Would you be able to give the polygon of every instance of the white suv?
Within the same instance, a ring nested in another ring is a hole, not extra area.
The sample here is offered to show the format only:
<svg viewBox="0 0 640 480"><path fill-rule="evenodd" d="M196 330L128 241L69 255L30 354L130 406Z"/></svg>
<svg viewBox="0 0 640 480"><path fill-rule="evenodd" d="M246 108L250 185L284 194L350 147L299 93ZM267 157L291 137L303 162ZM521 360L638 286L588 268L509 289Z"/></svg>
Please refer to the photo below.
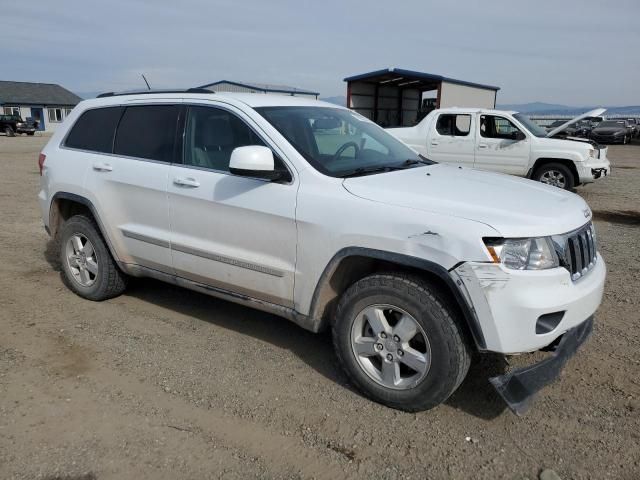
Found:
<svg viewBox="0 0 640 480"><path fill-rule="evenodd" d="M532 367L490 379L513 410L526 411L531 394L555 378L566 361L587 337L604 289L605 265L598 252L589 208L578 195L527 180L429 162L358 113L318 101L271 95L179 91L162 93L110 94L80 103L52 137L38 159L42 177L39 200L46 229L57 242L68 288L87 299L100 301L123 293L129 276L152 277L282 316L313 332L331 328L337 355L349 378L370 398L395 408L413 411L432 407L446 400L465 378L474 351L514 354L546 348L555 351L552 357Z"/></svg>

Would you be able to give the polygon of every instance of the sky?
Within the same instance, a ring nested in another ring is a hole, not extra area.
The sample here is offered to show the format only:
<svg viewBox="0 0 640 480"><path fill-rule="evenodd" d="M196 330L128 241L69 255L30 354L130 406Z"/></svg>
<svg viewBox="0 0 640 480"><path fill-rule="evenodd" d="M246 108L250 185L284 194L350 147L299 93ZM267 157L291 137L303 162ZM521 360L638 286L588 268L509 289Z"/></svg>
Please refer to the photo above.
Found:
<svg viewBox="0 0 640 480"><path fill-rule="evenodd" d="M407 68L500 87L498 103L522 103L536 101L576 106L589 105L640 105L640 0L509 0L449 0L341 1L267 0L146 0L62 0L51 2L0 0L2 23L0 31L0 80L58 83L77 93L113 91L145 87L140 74L144 73L153 88L197 86L222 79L285 84L320 92L322 97L346 95L345 77L387 67Z"/></svg>

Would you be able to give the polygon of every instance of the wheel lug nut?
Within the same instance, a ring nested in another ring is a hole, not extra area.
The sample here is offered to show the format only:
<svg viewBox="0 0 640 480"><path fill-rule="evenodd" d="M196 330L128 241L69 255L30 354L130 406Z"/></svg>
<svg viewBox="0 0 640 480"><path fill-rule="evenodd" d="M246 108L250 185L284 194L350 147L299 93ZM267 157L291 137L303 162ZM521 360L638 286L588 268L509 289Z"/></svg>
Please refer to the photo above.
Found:
<svg viewBox="0 0 640 480"><path fill-rule="evenodd" d="M404 354L403 350L399 349L397 352L398 356L403 356Z"/></svg>
<svg viewBox="0 0 640 480"><path fill-rule="evenodd" d="M380 335L380 337L384 339L388 337L387 336L385 332L381 332Z"/></svg>
<svg viewBox="0 0 640 480"><path fill-rule="evenodd" d="M395 336L394 334L393 339L395 342L400 342L400 338L396 335Z"/></svg>
<svg viewBox="0 0 640 480"><path fill-rule="evenodd" d="M388 361L392 361L393 360L393 356L391 354L387 354L386 358L387 358Z"/></svg>
<svg viewBox="0 0 640 480"><path fill-rule="evenodd" d="M383 345L379 343L378 342L375 346L375 347L377 350L381 350L383 349Z"/></svg>

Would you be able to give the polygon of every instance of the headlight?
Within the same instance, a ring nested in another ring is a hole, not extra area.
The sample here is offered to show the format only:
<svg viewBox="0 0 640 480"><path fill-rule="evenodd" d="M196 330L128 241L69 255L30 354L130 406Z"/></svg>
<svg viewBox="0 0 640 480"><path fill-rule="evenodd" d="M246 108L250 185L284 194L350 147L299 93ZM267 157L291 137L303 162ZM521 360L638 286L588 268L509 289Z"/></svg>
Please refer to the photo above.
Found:
<svg viewBox="0 0 640 480"><path fill-rule="evenodd" d="M485 244L494 263L502 263L506 268L517 270L541 270L559 267L559 260L552 243L551 239L547 237L541 237L539 238L509 239L485 239Z"/></svg>
<svg viewBox="0 0 640 480"><path fill-rule="evenodd" d="M589 156L593 158L597 158L597 154L595 149L590 149L589 152Z"/></svg>

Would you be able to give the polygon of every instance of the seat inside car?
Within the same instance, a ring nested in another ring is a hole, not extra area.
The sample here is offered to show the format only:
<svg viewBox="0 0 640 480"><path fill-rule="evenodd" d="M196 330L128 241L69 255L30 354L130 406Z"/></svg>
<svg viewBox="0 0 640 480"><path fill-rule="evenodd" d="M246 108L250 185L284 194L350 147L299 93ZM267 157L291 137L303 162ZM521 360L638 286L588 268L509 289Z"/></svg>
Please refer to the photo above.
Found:
<svg viewBox="0 0 640 480"><path fill-rule="evenodd" d="M224 171L228 171L230 156L235 144L234 133L228 119L220 116L205 117L207 118L200 117L195 125L194 146L192 157L192 164L201 167Z"/></svg>

